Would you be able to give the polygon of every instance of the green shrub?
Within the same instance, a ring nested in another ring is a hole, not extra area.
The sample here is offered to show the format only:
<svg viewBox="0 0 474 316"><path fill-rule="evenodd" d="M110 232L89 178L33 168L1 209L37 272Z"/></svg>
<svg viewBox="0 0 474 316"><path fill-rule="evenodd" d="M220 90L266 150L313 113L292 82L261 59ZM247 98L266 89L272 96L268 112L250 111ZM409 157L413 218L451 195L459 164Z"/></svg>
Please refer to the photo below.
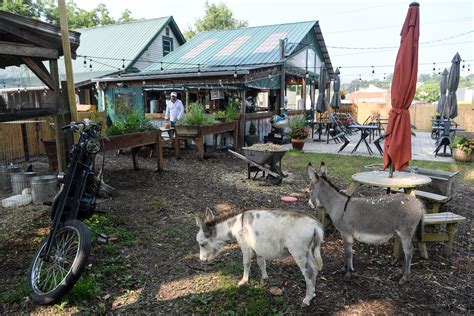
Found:
<svg viewBox="0 0 474 316"><path fill-rule="evenodd" d="M236 119L236 117L239 113L239 108L236 102L229 102L229 103L225 108L225 121L231 121Z"/></svg>
<svg viewBox="0 0 474 316"><path fill-rule="evenodd" d="M298 117L290 118L289 121L289 125L290 129L289 136L293 139L306 139L308 135L307 130L306 132L305 127L306 121L304 116L296 116Z"/></svg>
<svg viewBox="0 0 474 316"><path fill-rule="evenodd" d="M148 131L156 129L156 128L151 122L151 120L134 111L132 111L125 114L117 121L111 126L107 130L107 135L111 136Z"/></svg>
<svg viewBox="0 0 474 316"><path fill-rule="evenodd" d="M191 103L188 108L188 110L183 117L177 124L180 125L211 125L215 123L216 122L212 116L208 115L205 114L204 107L202 104L198 103Z"/></svg>

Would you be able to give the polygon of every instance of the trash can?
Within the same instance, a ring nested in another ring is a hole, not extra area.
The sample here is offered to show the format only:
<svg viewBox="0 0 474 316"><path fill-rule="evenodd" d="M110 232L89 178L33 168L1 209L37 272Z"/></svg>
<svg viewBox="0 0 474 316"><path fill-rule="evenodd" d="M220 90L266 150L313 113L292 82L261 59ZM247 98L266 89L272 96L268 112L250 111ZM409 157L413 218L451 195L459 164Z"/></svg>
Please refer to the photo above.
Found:
<svg viewBox="0 0 474 316"><path fill-rule="evenodd" d="M9 190L11 187L11 174L21 172L21 168L19 166L9 165L0 165L0 190Z"/></svg>
<svg viewBox="0 0 474 316"><path fill-rule="evenodd" d="M23 189L28 188L29 186L29 180L26 174L22 172L15 172L10 174L12 191L14 195L22 194Z"/></svg>
<svg viewBox="0 0 474 316"><path fill-rule="evenodd" d="M31 179L31 187L33 203L38 204L42 204L47 201L52 201L58 190L57 181L57 177L53 175L47 175L45 176L36 176Z"/></svg>

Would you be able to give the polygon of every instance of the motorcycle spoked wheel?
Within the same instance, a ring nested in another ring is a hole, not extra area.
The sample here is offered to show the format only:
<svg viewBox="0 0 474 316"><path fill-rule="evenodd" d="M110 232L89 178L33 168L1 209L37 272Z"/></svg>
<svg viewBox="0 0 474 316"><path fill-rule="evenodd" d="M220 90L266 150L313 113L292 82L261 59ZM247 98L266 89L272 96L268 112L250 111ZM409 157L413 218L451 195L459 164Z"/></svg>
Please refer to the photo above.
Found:
<svg viewBox="0 0 474 316"><path fill-rule="evenodd" d="M91 249L91 235L89 229L85 224L78 220L67 220L57 232L52 242L49 261L39 257L46 245L47 238L42 242L33 259L28 271L28 285L31 291L30 296L35 303L42 305L55 303L73 287L80 277L86 266Z"/></svg>

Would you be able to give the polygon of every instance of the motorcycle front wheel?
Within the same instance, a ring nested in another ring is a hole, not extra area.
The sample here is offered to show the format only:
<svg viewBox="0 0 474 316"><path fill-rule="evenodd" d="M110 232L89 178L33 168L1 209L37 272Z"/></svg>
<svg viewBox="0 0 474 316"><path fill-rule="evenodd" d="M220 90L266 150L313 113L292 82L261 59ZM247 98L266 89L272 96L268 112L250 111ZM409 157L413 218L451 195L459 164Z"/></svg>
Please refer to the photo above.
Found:
<svg viewBox="0 0 474 316"><path fill-rule="evenodd" d="M33 259L28 271L28 285L31 291L30 296L35 303L42 305L55 303L71 289L80 277L86 266L91 249L91 238L89 229L85 224L78 220L67 220L57 232L53 238L49 258L47 259L42 257L42 253L46 246L47 238L42 242Z"/></svg>

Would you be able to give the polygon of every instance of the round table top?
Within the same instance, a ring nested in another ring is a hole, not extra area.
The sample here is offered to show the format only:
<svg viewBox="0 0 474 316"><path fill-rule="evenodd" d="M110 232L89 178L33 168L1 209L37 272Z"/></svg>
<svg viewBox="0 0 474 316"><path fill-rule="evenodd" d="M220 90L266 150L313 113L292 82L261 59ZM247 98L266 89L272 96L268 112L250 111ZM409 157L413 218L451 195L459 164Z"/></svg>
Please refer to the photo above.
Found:
<svg viewBox="0 0 474 316"><path fill-rule="evenodd" d="M394 172L392 178L389 177L389 171L371 171L369 172L363 172L355 174L352 177L353 181L360 183L379 187L400 188L413 188L421 185L430 183L432 179L427 176L422 175L414 173L404 172Z"/></svg>

